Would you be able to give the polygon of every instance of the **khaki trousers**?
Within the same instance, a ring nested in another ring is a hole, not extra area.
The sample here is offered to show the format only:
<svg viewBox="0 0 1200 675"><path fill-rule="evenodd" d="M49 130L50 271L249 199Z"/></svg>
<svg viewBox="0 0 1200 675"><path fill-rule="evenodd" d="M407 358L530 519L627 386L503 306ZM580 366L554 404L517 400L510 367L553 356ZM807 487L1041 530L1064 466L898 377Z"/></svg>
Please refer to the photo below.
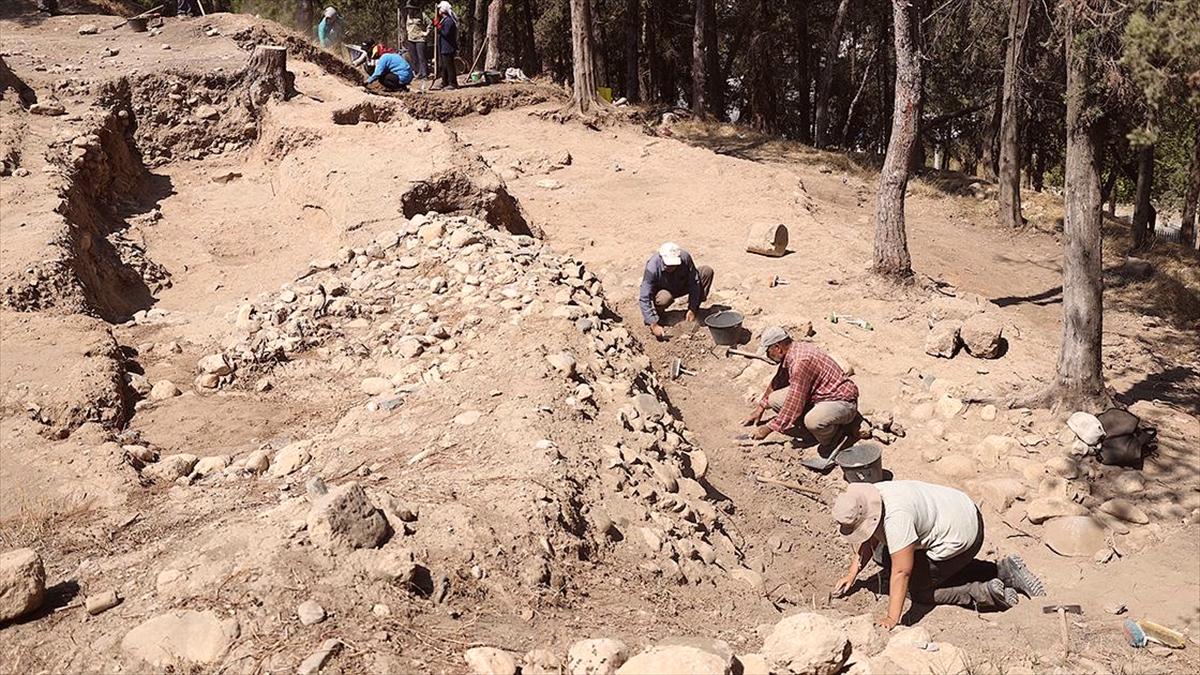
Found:
<svg viewBox="0 0 1200 675"><path fill-rule="evenodd" d="M843 438L843 430L855 420L858 413L856 403L848 401L822 401L814 404L801 418L802 424L818 441L818 452L826 457ZM777 413L781 410L791 388L785 388L772 392L768 399L770 407Z"/></svg>

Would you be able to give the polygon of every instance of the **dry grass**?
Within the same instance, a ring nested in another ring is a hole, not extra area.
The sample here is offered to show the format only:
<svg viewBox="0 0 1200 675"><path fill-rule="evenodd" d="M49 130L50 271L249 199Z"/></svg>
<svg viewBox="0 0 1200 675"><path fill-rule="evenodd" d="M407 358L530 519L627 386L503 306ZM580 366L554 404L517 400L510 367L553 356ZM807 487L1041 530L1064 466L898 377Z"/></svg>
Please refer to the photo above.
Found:
<svg viewBox="0 0 1200 675"><path fill-rule="evenodd" d="M18 506L16 514L0 521L0 548L6 549L30 547L43 544L64 528L64 524L72 522L94 511L94 500L90 497L80 500L70 501L43 498L36 501L27 501Z"/></svg>
<svg viewBox="0 0 1200 675"><path fill-rule="evenodd" d="M753 161L768 162L785 162L809 165L835 172L846 173L865 181L873 181L877 178L878 168L868 156L820 150L796 141L761 134L741 126L691 119L686 119L670 125L671 136L689 144L707 148L716 153Z"/></svg>

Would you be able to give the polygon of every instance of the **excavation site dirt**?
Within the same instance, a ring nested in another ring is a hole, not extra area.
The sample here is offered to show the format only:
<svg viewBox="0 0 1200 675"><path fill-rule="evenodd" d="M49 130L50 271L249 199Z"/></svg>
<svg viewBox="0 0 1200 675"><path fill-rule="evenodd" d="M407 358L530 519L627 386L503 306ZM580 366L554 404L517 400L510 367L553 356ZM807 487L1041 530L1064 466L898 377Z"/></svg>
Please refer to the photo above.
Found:
<svg viewBox="0 0 1200 675"><path fill-rule="evenodd" d="M1193 672L1200 664L1200 406L1197 274L1194 260L1106 258L1105 375L1117 399L1157 430L1157 450L1140 470L1106 466L1080 453L1064 412L1007 407L1009 396L1052 376L1061 323L1061 246L1053 229L1061 208L1051 192L1030 197L1028 232L999 231L991 203L931 179L915 183L908 207L917 284L896 288L868 273L873 175L840 157L752 141L732 127L621 121L597 129L548 119L565 100L562 88L542 81L387 97L363 91L359 73L286 28L246 15L218 14L134 32L110 15L39 17L22 4L0 10L0 278L0 672L419 673L1074 673ZM708 305L738 310L750 336L775 323L830 353L859 386L864 435L881 448L884 476L954 485L979 503L987 527L982 557L1019 554L1049 591L1004 612L914 605L893 632L875 625L887 605L887 574L873 564L844 598L831 592L850 560L829 508L847 483L842 471L813 472L799 463L817 456L813 438L739 441L743 422L776 370L764 361L730 354L677 306L666 314L668 340L652 339L636 302L645 261L664 241L677 241L716 274ZM1182 648L1130 648L1124 619L1150 620L1182 634ZM789 254L768 258L746 252L747 232L777 223L790 231ZM1080 605L1065 627L1043 606Z"/></svg>

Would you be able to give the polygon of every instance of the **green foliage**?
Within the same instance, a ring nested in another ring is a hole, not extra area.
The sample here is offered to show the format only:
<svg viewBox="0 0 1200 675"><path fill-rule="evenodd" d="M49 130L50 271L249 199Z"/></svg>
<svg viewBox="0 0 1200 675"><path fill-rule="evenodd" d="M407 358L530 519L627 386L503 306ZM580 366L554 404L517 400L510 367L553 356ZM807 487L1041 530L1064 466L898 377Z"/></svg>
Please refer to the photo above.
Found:
<svg viewBox="0 0 1200 675"><path fill-rule="evenodd" d="M1145 6L1130 17L1124 32L1124 51L1121 61L1141 90L1149 105L1156 110L1168 105L1189 104L1194 110L1200 110L1200 0L1175 0L1164 2L1141 1Z"/></svg>

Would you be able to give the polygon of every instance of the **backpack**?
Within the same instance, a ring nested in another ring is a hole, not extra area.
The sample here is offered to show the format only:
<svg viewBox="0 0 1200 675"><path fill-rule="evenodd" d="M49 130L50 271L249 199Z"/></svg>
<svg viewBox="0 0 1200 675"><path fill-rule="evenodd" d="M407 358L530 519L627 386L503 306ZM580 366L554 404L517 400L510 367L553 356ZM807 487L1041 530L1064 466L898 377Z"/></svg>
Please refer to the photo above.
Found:
<svg viewBox="0 0 1200 675"><path fill-rule="evenodd" d="M1141 419L1127 410L1112 408L1096 416L1105 430L1105 435L1097 455L1101 464L1122 466L1140 469L1146 456L1153 453L1156 448L1157 429L1143 425Z"/></svg>

